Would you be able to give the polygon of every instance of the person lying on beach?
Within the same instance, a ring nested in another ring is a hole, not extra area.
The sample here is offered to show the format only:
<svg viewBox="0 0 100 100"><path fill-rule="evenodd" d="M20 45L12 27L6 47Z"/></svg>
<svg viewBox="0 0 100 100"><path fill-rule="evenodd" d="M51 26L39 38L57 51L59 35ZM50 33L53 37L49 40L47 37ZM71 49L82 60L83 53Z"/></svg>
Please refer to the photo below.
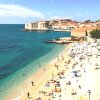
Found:
<svg viewBox="0 0 100 100"><path fill-rule="evenodd" d="M76 91L71 94L72 95L76 95L77 94Z"/></svg>
<svg viewBox="0 0 100 100"><path fill-rule="evenodd" d="M96 70L100 69L100 67L96 67L95 70Z"/></svg>
<svg viewBox="0 0 100 100"><path fill-rule="evenodd" d="M58 71L59 66L55 64L55 66L57 69Z"/></svg>
<svg viewBox="0 0 100 100"><path fill-rule="evenodd" d="M46 83L45 86L46 87L50 87L50 83Z"/></svg>
<svg viewBox="0 0 100 100"><path fill-rule="evenodd" d="M55 86L54 92L59 93L57 92L61 92L61 88L56 88Z"/></svg>
<svg viewBox="0 0 100 100"><path fill-rule="evenodd" d="M69 81L65 84L67 85L71 85L71 82Z"/></svg>
<svg viewBox="0 0 100 100"><path fill-rule="evenodd" d="M71 62L72 61L68 60L67 64L70 64Z"/></svg>
<svg viewBox="0 0 100 100"><path fill-rule="evenodd" d="M42 98L40 97L35 100L42 100Z"/></svg>

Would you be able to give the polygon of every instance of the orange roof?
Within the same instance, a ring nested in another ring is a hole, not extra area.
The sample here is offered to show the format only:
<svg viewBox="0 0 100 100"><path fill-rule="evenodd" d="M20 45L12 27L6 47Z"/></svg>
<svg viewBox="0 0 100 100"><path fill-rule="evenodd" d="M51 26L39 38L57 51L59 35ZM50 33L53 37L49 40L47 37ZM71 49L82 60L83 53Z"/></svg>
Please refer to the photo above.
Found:
<svg viewBox="0 0 100 100"><path fill-rule="evenodd" d="M76 28L71 31L74 32L83 32L87 30L94 30L92 29L100 28L100 27L84 27L80 28Z"/></svg>
<svg viewBox="0 0 100 100"><path fill-rule="evenodd" d="M74 22L61 22L60 24L63 26L77 26L78 24Z"/></svg>
<svg viewBox="0 0 100 100"><path fill-rule="evenodd" d="M100 25L99 27L88 27L76 28L71 31L71 34L75 36L85 36L85 32L88 31L90 32L91 31L95 29L100 29Z"/></svg>
<svg viewBox="0 0 100 100"><path fill-rule="evenodd" d="M67 26L67 23L61 23L62 26Z"/></svg>

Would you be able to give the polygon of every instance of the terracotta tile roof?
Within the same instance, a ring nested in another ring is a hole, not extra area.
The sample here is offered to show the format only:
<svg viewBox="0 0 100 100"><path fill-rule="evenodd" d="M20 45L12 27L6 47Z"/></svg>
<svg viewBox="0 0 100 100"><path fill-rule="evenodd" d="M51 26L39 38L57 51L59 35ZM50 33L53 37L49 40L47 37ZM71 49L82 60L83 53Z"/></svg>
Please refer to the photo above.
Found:
<svg viewBox="0 0 100 100"><path fill-rule="evenodd" d="M77 26L78 24L74 22L61 22L60 25L65 26Z"/></svg>
<svg viewBox="0 0 100 100"><path fill-rule="evenodd" d="M71 31L74 32L83 32L87 30L94 30L92 29L100 28L100 27L84 27L80 28L76 28Z"/></svg>
<svg viewBox="0 0 100 100"><path fill-rule="evenodd" d="M67 26L67 23L60 23L61 26Z"/></svg>

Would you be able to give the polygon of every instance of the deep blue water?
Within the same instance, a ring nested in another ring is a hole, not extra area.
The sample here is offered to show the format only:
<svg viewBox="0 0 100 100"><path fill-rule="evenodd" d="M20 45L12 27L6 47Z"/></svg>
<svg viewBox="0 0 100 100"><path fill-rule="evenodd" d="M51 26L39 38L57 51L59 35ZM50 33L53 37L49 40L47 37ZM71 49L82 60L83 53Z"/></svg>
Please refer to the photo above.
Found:
<svg viewBox="0 0 100 100"><path fill-rule="evenodd" d="M7 78L11 76L10 75L14 74L14 73L22 68L25 68L29 63L33 62L43 56L47 54L55 48L55 46L59 46L56 44L47 44L43 42L50 39L52 39L62 37L69 37L70 35L70 33L66 32L59 32L47 31L49 32L41 31L43 32L37 31L35 31L27 32L21 30L24 28L24 25L11 25L7 24L9 25L0 25L0 82L1 82ZM62 46L60 45L59 45L60 47Z"/></svg>
<svg viewBox="0 0 100 100"><path fill-rule="evenodd" d="M59 32L35 32L37 31L31 32L25 32L20 30L25 26L23 25L0 25L0 79L4 78L8 76L17 70L18 70L22 67L23 67L30 62L34 60L35 60L41 56L45 54L51 50L52 50L52 49L54 45L52 44L51 46L50 44L48 45L44 43L43 42L49 39L57 38L69 35L70 34L67 34ZM37 54L38 52L38 56Z"/></svg>

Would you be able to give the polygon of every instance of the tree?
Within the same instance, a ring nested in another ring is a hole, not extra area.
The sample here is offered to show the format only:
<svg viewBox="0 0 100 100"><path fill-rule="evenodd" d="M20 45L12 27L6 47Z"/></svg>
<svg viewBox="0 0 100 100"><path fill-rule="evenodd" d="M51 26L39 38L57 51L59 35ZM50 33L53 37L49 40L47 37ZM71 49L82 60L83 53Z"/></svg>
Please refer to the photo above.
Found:
<svg viewBox="0 0 100 100"><path fill-rule="evenodd" d="M74 41L75 41L76 36L75 38L75 36L71 36L71 40Z"/></svg>
<svg viewBox="0 0 100 100"><path fill-rule="evenodd" d="M92 30L90 33L92 38L94 38L99 39L100 37L100 29L94 29L96 30Z"/></svg>

